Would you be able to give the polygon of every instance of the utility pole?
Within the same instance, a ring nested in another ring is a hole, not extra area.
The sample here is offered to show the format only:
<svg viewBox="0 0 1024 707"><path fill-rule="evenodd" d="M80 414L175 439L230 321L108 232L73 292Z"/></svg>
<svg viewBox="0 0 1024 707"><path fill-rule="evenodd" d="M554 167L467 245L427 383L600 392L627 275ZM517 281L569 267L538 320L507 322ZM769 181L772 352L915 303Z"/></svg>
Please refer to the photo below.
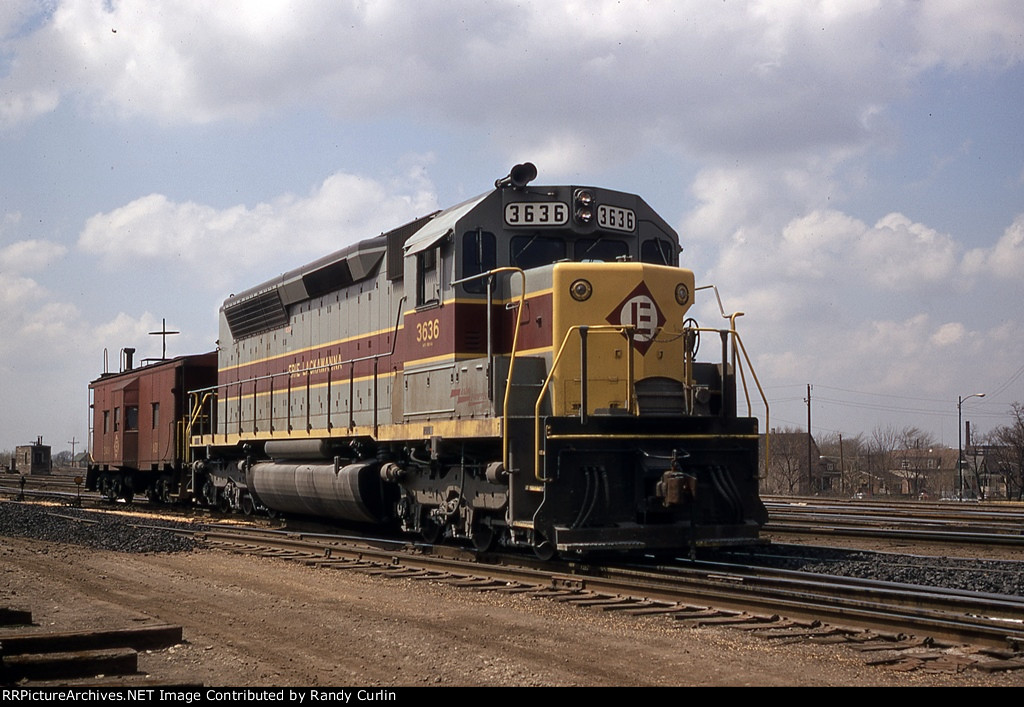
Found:
<svg viewBox="0 0 1024 707"><path fill-rule="evenodd" d="M814 478L812 462L812 443L811 420L811 392L812 388L811 384L807 384L807 396L806 400L807 406L807 426L808 430L807 435L808 473L808 491L813 493L814 482Z"/></svg>
<svg viewBox="0 0 1024 707"><path fill-rule="evenodd" d="M77 441L74 435L72 439L68 442L72 447L72 455L71 462L73 467L75 460L75 448Z"/></svg>
<svg viewBox="0 0 1024 707"><path fill-rule="evenodd" d="M985 397L985 393L976 393L966 396L958 396L957 411L958 409L958 451L957 464L958 486L959 484L958 497L959 502L963 500L964 487L963 466L963 432L962 409L963 402L968 399L976 397L981 398Z"/></svg>
<svg viewBox="0 0 1024 707"><path fill-rule="evenodd" d="M179 331L168 331L166 327L166 319L162 319L162 329L158 331L149 332L150 335L158 335L162 337L162 343L163 341L161 361L166 360L166 339L168 335L172 335L179 334Z"/></svg>
<svg viewBox="0 0 1024 707"><path fill-rule="evenodd" d="M839 441L840 461L840 493L841 495L845 493L845 482L844 461L843 442L842 435L840 432L838 436Z"/></svg>

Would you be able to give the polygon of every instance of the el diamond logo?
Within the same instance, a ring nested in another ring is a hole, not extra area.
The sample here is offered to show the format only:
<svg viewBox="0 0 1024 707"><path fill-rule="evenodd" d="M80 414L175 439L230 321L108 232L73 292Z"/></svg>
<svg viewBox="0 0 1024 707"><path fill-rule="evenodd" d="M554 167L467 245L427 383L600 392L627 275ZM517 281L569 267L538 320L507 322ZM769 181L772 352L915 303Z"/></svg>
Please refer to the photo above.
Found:
<svg viewBox="0 0 1024 707"><path fill-rule="evenodd" d="M633 326L635 329L633 342L636 349L641 355L645 354L651 345L658 330L662 328L666 321L662 312L647 287L642 281L607 317L607 321L614 325Z"/></svg>

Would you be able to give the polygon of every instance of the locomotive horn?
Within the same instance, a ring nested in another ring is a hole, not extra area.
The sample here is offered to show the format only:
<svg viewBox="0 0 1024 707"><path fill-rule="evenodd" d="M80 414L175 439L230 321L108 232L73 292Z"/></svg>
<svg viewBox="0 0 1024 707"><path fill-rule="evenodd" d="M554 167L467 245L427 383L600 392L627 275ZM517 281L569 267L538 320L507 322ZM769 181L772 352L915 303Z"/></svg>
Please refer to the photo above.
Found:
<svg viewBox="0 0 1024 707"><path fill-rule="evenodd" d="M530 162L515 165L510 171L509 175L495 181L495 188L501 188L509 186L519 190L525 186L537 176L537 168Z"/></svg>

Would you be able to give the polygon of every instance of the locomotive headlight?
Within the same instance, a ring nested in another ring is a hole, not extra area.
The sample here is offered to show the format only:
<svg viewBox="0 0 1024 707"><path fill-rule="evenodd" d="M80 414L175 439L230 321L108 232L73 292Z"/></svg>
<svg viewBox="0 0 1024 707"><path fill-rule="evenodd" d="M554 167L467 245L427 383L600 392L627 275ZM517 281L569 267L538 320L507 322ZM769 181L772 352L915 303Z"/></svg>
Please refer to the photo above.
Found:
<svg viewBox="0 0 1024 707"><path fill-rule="evenodd" d="M685 305L688 303L690 295L688 287L685 284L681 283L675 287L675 300L681 305Z"/></svg>
<svg viewBox="0 0 1024 707"><path fill-rule="evenodd" d="M574 196L574 213L577 221L585 224L590 222L593 218L593 206L594 200L593 193L588 189L575 189Z"/></svg>
<svg viewBox="0 0 1024 707"><path fill-rule="evenodd" d="M571 283L569 290L571 296L574 300L582 302L590 298L593 291L591 283L585 279L577 279Z"/></svg>

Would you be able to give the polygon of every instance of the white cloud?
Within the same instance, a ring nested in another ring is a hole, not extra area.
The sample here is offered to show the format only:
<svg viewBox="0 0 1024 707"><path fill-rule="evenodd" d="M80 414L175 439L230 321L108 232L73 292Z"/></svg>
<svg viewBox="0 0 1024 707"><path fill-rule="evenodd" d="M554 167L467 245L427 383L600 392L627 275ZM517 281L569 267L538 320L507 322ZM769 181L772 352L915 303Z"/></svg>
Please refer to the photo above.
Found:
<svg viewBox="0 0 1024 707"><path fill-rule="evenodd" d="M929 340L930 344L940 347L955 346L963 341L967 332L966 328L962 323L956 322L942 325L933 333Z"/></svg>
<svg viewBox="0 0 1024 707"><path fill-rule="evenodd" d="M999 278L1018 280L1024 276L1024 213L1015 219L992 249L974 249L965 256L965 268L968 273L980 275L991 274Z"/></svg>
<svg viewBox="0 0 1024 707"><path fill-rule="evenodd" d="M68 249L62 245L51 242L39 240L27 240L13 243L0 249L0 271L17 272L39 272L57 260L63 257Z"/></svg>
<svg viewBox="0 0 1024 707"><path fill-rule="evenodd" d="M1024 33L1024 15L1017 0L988 0L966 4L955 0L937 0L919 3L920 20L918 24L919 44L917 61L923 65L942 64L952 68L967 67L977 69L986 66L1006 66L1024 61L1024 44L1020 41Z"/></svg>
<svg viewBox="0 0 1024 707"><path fill-rule="evenodd" d="M886 290L904 291L916 289L925 285L946 284L958 267L958 247L950 236L941 234L922 224L913 222L904 215L894 213L884 217L860 237L855 253L855 266L869 276L870 281L876 287Z"/></svg>
<svg viewBox="0 0 1024 707"><path fill-rule="evenodd" d="M727 242L718 244L718 259L707 272L727 290L741 293L774 320L797 314L814 319L822 307L886 297L888 311L904 311L905 306L895 295L909 293L927 294L931 289L947 287L959 271L959 248L952 238L899 214L889 214L872 226L837 210L819 209L793 219L776 229L769 225L737 228ZM722 220L734 218L726 208L720 208ZM727 194L722 203L732 201ZM709 212L702 205L703 217Z"/></svg>
<svg viewBox="0 0 1024 707"><path fill-rule="evenodd" d="M9 337L14 330L11 326L17 311L26 306L31 302L39 299L45 294L45 290L32 279L6 273L0 279L0 330L6 331ZM0 337L1 340L8 337Z"/></svg>
<svg viewBox="0 0 1024 707"><path fill-rule="evenodd" d="M335 173L304 198L290 194L250 207L241 205L220 209L190 202L177 203L160 194L148 195L110 212L90 217L80 235L78 245L83 251L100 256L109 267L157 265L202 273L219 286L224 282L224 263L231 263L232 278L237 279L239 271L257 264L288 263L281 271L382 232L437 209L436 196L417 167L387 184L350 174Z"/></svg>
<svg viewBox="0 0 1024 707"><path fill-rule="evenodd" d="M585 136L589 151L606 155L629 143L679 145L696 152L723 155L798 151L809 154L861 144L877 131L885 102L900 94L909 78L930 65L1021 61L1020 14L1013 2L971 3L717 3L522 2L324 3L267 2L244 5L186 0L165 4L126 0L110 5L92 0L63 0L43 27L3 43L15 55L0 112L8 124L54 109L60 95L76 95L120 116L138 116L168 124L253 119L262 114L315 105L347 118L383 117L396 110L447 123L479 125L482 110L499 145L510 135L512 152L539 142L530 133L560 121L569 133ZM976 39L966 40L951 25L976 31Z"/></svg>

